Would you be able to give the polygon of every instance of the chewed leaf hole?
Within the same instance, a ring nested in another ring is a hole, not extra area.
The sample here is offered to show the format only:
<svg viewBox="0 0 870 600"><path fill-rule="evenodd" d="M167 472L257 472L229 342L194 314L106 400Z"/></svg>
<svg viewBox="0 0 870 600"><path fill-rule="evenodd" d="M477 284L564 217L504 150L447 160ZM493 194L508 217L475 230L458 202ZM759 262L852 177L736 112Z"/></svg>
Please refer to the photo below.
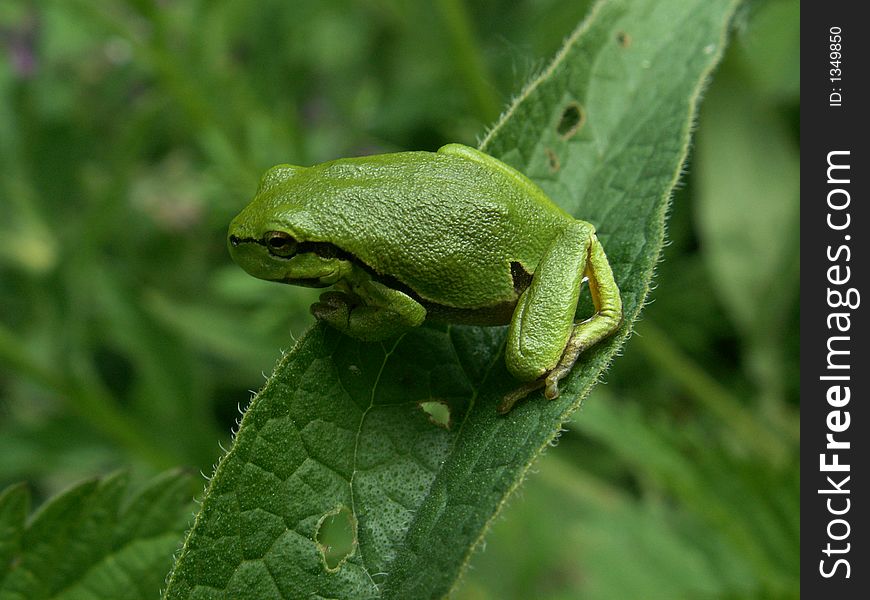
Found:
<svg viewBox="0 0 870 600"><path fill-rule="evenodd" d="M449 430L451 423L451 415L450 406L444 401L439 400L437 401L424 401L419 403L419 407L425 412L432 423Z"/></svg>
<svg viewBox="0 0 870 600"><path fill-rule="evenodd" d="M557 133L565 140L575 135L585 122L586 118L585 113L581 105L574 101L564 108L562 115L556 128Z"/></svg>
<svg viewBox="0 0 870 600"><path fill-rule="evenodd" d="M558 155L550 148L545 148L545 152L547 157L550 172L555 173L559 171L561 167L561 164Z"/></svg>
<svg viewBox="0 0 870 600"><path fill-rule="evenodd" d="M341 506L325 514L318 524L315 540L321 553L326 568L330 571L335 571L353 554L357 544L356 525L356 519L348 507Z"/></svg>

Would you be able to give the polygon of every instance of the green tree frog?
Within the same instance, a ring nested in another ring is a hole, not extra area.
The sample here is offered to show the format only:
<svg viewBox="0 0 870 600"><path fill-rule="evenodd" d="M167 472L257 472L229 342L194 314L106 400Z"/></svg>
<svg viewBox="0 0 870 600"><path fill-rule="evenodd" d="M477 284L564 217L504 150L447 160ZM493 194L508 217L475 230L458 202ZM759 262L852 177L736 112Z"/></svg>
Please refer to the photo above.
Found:
<svg viewBox="0 0 870 600"><path fill-rule="evenodd" d="M267 280L311 287L334 287L310 307L314 316L349 336L368 341L386 340L421 324L426 318L449 323L509 326L505 355L507 369L524 384L504 398L497 408L503 414L531 391L544 386L546 398L558 397L558 382L567 375L581 352L615 332L622 319L622 301L609 264L592 224L576 219L557 207L535 183L503 162L465 145L449 144L434 152L405 152L336 160L309 167L278 165L266 172L252 201L230 224L228 242L232 258L251 275ZM596 314L580 323L574 320L583 279L587 279Z"/></svg>

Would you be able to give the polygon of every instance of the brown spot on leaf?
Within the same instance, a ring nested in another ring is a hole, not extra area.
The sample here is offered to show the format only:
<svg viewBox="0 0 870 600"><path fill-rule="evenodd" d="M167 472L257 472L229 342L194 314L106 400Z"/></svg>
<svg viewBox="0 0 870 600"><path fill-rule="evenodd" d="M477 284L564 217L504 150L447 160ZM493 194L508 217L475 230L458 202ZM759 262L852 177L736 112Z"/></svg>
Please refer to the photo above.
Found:
<svg viewBox="0 0 870 600"><path fill-rule="evenodd" d="M578 102L571 102L566 106L556 127L557 132L565 141L575 135L585 123L586 117L583 107Z"/></svg>
<svg viewBox="0 0 870 600"><path fill-rule="evenodd" d="M616 39L619 45L623 48L627 48L631 45L632 39L630 35L625 32L621 31L617 33Z"/></svg>
<svg viewBox="0 0 870 600"><path fill-rule="evenodd" d="M547 156L549 167L550 173L555 173L559 171L561 167L560 161L558 155L550 148L545 148L545 152Z"/></svg>

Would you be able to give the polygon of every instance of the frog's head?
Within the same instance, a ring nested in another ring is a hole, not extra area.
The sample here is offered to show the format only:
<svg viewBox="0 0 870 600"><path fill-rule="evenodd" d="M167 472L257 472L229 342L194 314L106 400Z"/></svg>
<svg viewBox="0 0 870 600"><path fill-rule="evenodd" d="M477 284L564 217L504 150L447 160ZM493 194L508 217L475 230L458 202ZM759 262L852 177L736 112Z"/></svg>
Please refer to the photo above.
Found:
<svg viewBox="0 0 870 600"><path fill-rule="evenodd" d="M312 287L324 287L334 284L343 274L343 261L333 257L323 257L315 251L321 244L306 241L293 221L295 212L287 203L289 190L286 184L306 168L287 165L278 165L268 170L261 180L256 196L231 222L228 233L228 247L233 260L251 275L263 279Z"/></svg>

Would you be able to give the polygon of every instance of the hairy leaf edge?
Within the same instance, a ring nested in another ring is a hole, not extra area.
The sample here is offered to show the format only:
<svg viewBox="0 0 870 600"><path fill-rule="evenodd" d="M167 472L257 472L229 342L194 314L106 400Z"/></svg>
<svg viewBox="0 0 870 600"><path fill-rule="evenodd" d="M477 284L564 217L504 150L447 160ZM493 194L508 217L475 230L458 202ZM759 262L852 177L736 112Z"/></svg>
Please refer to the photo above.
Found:
<svg viewBox="0 0 870 600"><path fill-rule="evenodd" d="M731 0L715 50L689 98L687 118L680 133L682 147L678 166L668 186L665 200L661 203L656 220L658 224L656 243L658 250L657 256L643 276L645 282L642 300L631 315L625 315L624 324L611 342L606 363L600 367L594 379L578 391L574 400L559 417L559 423L552 433L520 470L517 477L481 530L480 534L469 547L459 568L458 575L450 589L444 597L449 597L461 582L474 553L516 490L521 486L533 464L556 439L562 431L562 426L569 416L581 406L633 332L634 323L638 320L652 286L656 265L661 261L666 231L667 217L675 189L685 171L685 165L698 117L698 108L704 92L710 83L712 74L722 60L737 8L742 4L743 0ZM478 147L483 150L493 136L511 117L515 108L527 98L540 84L548 79L564 60L570 49L591 26L602 7L609 0L598 0L584 19L567 38L551 63L516 96L494 125L479 143Z"/></svg>

